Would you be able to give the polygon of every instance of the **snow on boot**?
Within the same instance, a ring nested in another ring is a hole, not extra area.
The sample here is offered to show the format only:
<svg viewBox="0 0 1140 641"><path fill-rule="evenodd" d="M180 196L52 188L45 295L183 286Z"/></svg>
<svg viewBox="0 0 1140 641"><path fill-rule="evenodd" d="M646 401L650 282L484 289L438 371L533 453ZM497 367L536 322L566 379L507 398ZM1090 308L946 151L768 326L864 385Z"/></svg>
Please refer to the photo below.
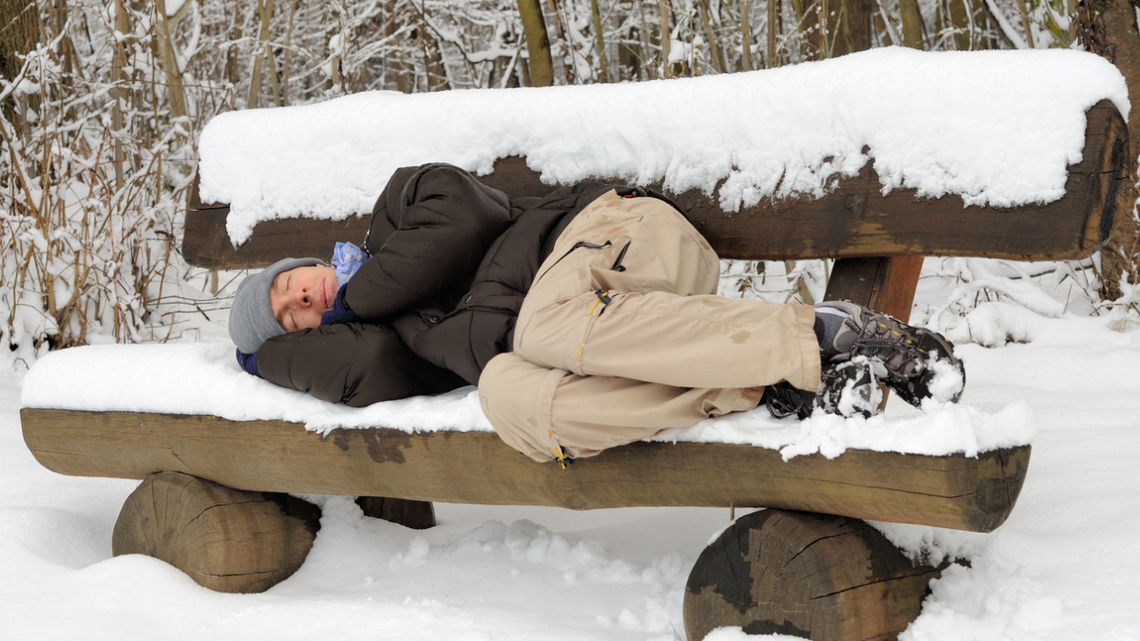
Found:
<svg viewBox="0 0 1140 641"><path fill-rule="evenodd" d="M936 332L907 325L890 316L847 301L823 302L815 306L822 359L824 363L841 363L858 356L869 358L874 367L874 374L911 405L919 407L927 397L941 402L958 402L966 381L964 366L954 353L952 344Z"/></svg>
<svg viewBox="0 0 1140 641"><path fill-rule="evenodd" d="M872 364L864 357L857 357L851 360L825 367L818 393L814 393L796 388L786 381L765 387L763 399L764 403L773 417L781 419L794 415L801 420L808 418L817 406L827 413L839 415L848 418L858 414L866 418L877 414L882 396L872 374Z"/></svg>
<svg viewBox="0 0 1140 641"><path fill-rule="evenodd" d="M850 417L857 414L867 418L879 413L879 407L883 394L874 380L872 363L866 357L858 356L825 369L817 403L827 413Z"/></svg>

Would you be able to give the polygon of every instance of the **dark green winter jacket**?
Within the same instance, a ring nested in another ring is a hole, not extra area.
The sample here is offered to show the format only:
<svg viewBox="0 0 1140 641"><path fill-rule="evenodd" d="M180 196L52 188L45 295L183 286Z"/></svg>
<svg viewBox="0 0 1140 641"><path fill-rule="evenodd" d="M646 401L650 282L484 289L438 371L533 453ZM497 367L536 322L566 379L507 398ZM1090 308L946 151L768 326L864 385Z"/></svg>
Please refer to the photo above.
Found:
<svg viewBox="0 0 1140 641"><path fill-rule="evenodd" d="M503 192L485 186L465 171L445 163L398 169L377 201L365 245L371 256L347 284L344 301L364 321L299 331L268 340L256 354L261 375L269 381L309 393L321 399L357 406L420 394L440 393L466 384L476 384L483 368L492 357L511 349L516 316L541 262L547 257L559 233L582 208L614 186L590 182L556 190L546 197L509 199Z"/></svg>

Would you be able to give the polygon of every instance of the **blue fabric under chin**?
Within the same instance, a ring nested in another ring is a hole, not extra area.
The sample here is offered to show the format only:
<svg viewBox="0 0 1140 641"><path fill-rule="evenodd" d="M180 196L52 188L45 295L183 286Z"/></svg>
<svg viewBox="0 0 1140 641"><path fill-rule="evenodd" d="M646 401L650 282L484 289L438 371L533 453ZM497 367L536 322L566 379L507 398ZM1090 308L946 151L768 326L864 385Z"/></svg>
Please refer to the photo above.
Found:
<svg viewBox="0 0 1140 641"><path fill-rule="evenodd" d="M336 242L331 262L336 275L338 290L345 285L368 258L368 254L362 249L349 242Z"/></svg>

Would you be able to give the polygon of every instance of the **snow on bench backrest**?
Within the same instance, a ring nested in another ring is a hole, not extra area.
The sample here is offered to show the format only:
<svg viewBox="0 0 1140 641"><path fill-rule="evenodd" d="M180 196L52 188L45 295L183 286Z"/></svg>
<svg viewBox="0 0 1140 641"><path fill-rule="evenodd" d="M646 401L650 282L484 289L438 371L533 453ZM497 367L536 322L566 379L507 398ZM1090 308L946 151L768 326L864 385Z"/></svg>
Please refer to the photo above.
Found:
<svg viewBox="0 0 1140 641"><path fill-rule="evenodd" d="M452 91L432 94L363 93L315 105L224 113L207 125L200 140L201 200L230 204L227 231L235 245L247 240L257 222L301 216L336 220L367 212L395 168L432 161L450 162L477 173L488 173L498 158L521 156L549 183L567 183L601 175L641 184L660 182L674 193L696 188L718 197L721 207L730 212L771 197L821 196L835 180L853 176L871 162L885 190L912 187L922 196L960 195L966 204L1007 207L1056 201L1064 195L1067 165L1080 161L1085 132L1084 111L1102 99L1111 100L1126 117L1129 107L1124 79L1110 63L1092 54L1063 50L930 53L890 47L773 70L653 82L529 89Z"/></svg>

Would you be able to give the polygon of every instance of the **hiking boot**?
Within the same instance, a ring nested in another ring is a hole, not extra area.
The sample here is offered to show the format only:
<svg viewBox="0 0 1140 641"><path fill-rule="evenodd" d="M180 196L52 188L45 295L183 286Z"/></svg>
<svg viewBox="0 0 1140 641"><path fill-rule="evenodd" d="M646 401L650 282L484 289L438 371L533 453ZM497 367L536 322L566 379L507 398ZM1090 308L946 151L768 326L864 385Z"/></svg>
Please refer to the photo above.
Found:
<svg viewBox="0 0 1140 641"><path fill-rule="evenodd" d="M773 417L781 419L794 415L801 420L808 418L817 406L827 413L848 417L858 414L867 419L878 413L881 397L881 393L873 377L871 363L863 356L825 367L818 393L798 389L786 381L767 386L763 397L764 403Z"/></svg>
<svg viewBox="0 0 1140 641"><path fill-rule="evenodd" d="M883 394L873 378L873 366L867 358L858 356L851 359L824 369L820 391L817 398L817 405L827 413L850 417L858 414L868 419L878 413Z"/></svg>
<svg viewBox="0 0 1140 641"><path fill-rule="evenodd" d="M785 380L765 387L762 399L773 418L781 419L794 415L801 420L808 418L813 412L817 394L794 387Z"/></svg>
<svg viewBox="0 0 1140 641"><path fill-rule="evenodd" d="M954 353L952 344L939 334L929 330L910 326L887 315L847 301L836 301L816 304L817 326L822 325L820 344L822 363L841 363L860 356L868 358L873 366L875 377L881 380L909 404L920 408L924 399L933 398L940 402L958 402L963 390L965 381L964 366Z"/></svg>

